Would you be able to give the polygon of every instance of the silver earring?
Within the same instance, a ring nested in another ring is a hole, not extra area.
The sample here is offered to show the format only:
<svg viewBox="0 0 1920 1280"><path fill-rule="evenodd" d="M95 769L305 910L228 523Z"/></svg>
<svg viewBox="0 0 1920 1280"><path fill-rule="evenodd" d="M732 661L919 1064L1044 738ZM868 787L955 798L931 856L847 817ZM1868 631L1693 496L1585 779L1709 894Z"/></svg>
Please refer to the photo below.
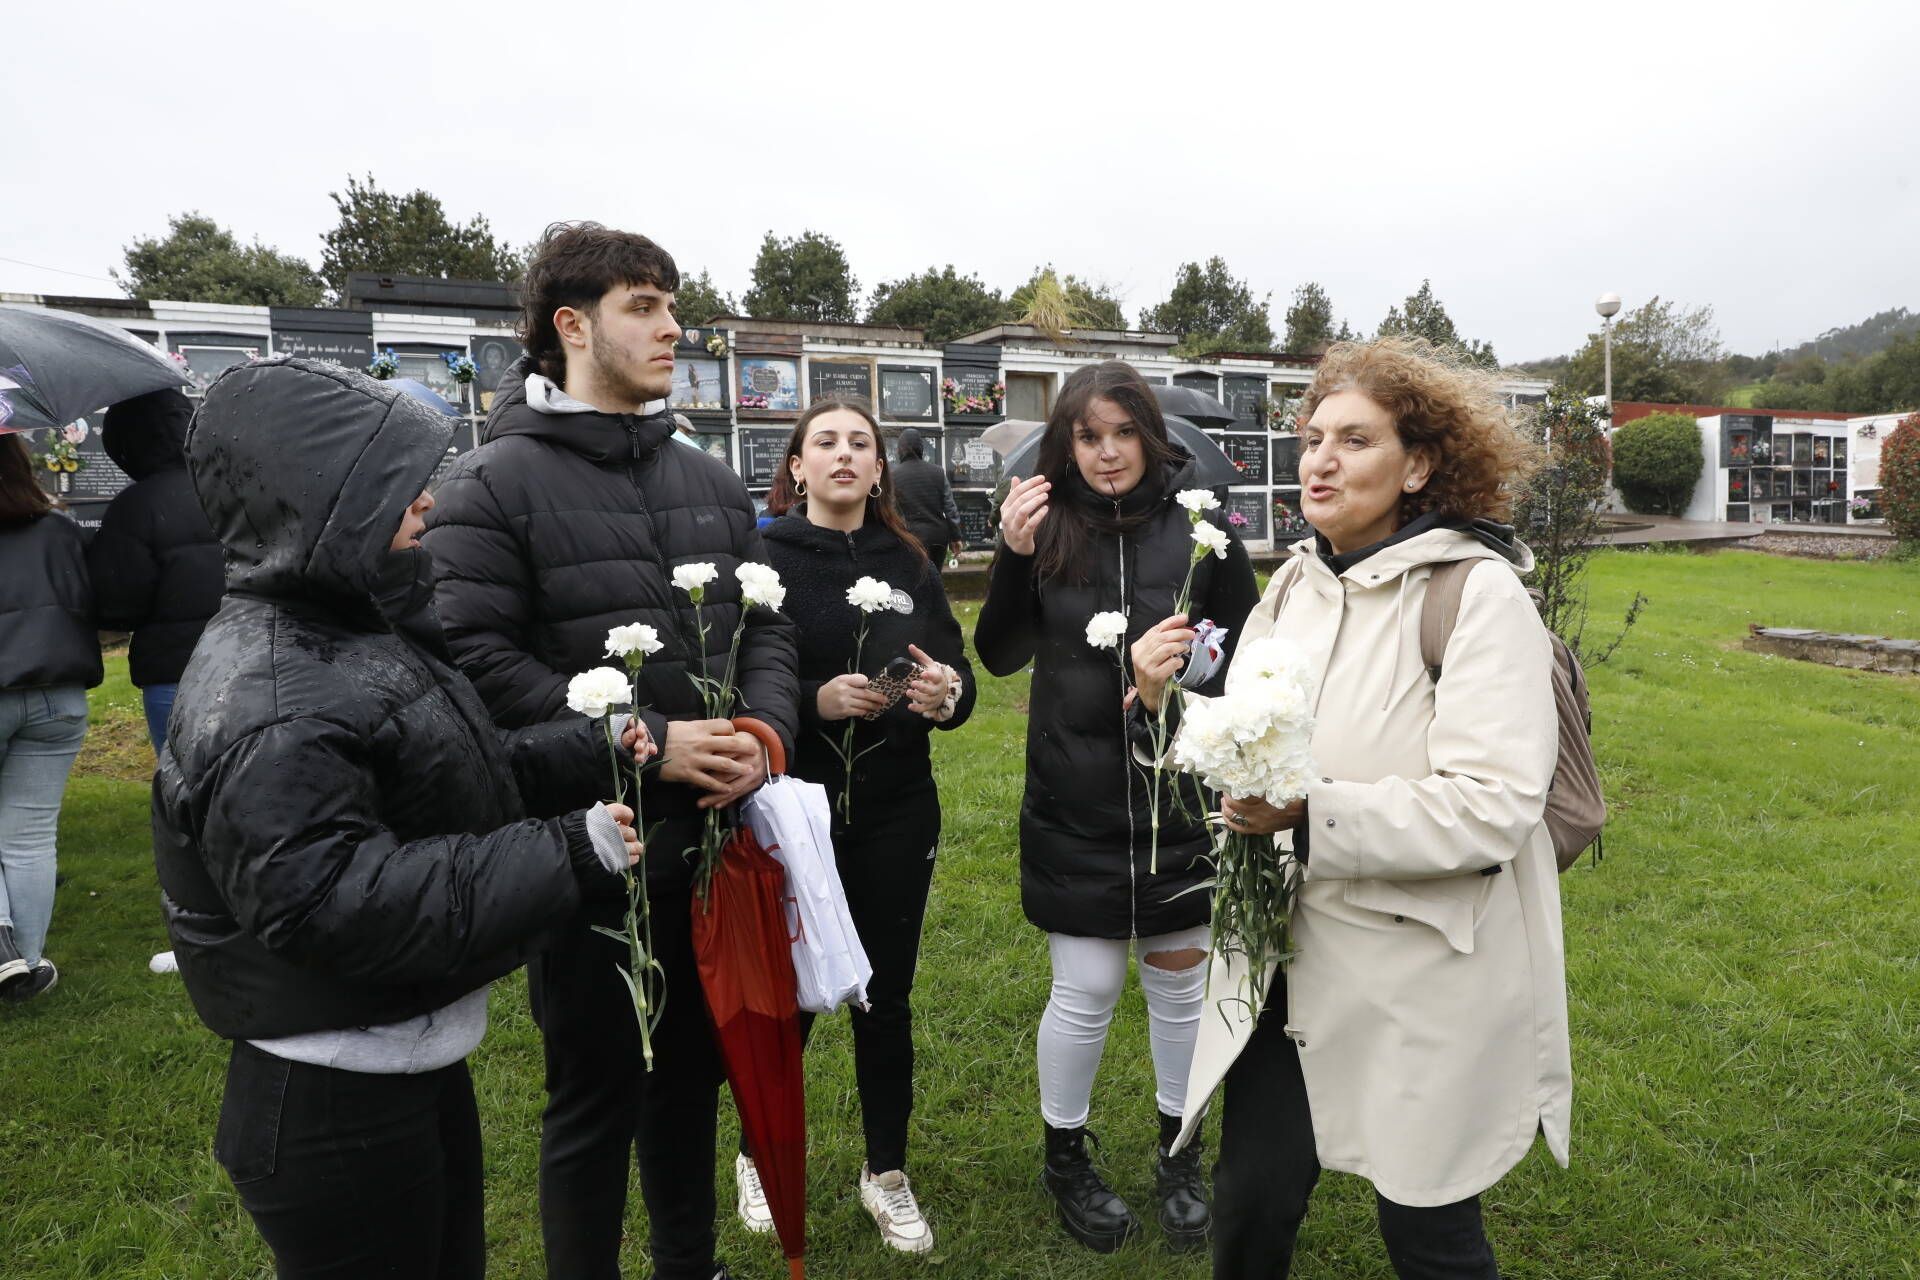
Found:
<svg viewBox="0 0 1920 1280"><path fill-rule="evenodd" d="M806 497L806 487L804 481L798 481L794 487L794 492L796 497Z"/></svg>

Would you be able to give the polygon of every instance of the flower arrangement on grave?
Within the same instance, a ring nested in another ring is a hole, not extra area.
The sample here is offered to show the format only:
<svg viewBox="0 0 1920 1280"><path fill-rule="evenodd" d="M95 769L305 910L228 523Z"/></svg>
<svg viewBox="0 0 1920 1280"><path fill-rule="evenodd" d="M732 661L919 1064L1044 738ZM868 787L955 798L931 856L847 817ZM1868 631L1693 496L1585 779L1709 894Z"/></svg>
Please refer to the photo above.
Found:
<svg viewBox="0 0 1920 1280"><path fill-rule="evenodd" d="M77 473L87 465L86 459L79 453L78 446L85 437L85 427L78 424L72 424L51 436L49 446L45 452L38 455L39 460L49 472L65 475Z"/></svg>
<svg viewBox="0 0 1920 1280"><path fill-rule="evenodd" d="M717 359L726 357L730 353L726 337L721 332L714 332L706 341L705 348L710 355Z"/></svg>
<svg viewBox="0 0 1920 1280"><path fill-rule="evenodd" d="M974 395L965 393L956 379L946 377L941 384L942 394L947 403L947 410L950 415L997 413L1004 390L1003 384L996 383L987 395Z"/></svg>
<svg viewBox="0 0 1920 1280"><path fill-rule="evenodd" d="M767 394L742 391L739 395L737 402L737 408L745 410L768 410L770 406L770 398Z"/></svg>
<svg viewBox="0 0 1920 1280"><path fill-rule="evenodd" d="M377 379L387 380L396 376L399 371L399 365L395 353L390 348L374 356L368 367L368 372Z"/></svg>
<svg viewBox="0 0 1920 1280"><path fill-rule="evenodd" d="M449 352L442 353L442 358L455 382L461 385L471 384L476 377L477 369L474 361L465 353Z"/></svg>
<svg viewBox="0 0 1920 1280"><path fill-rule="evenodd" d="M1303 515L1290 505L1282 498L1276 497L1273 504L1272 512L1276 536L1298 536L1307 532L1309 527Z"/></svg>
<svg viewBox="0 0 1920 1280"><path fill-rule="evenodd" d="M1856 497L1849 500L1848 509L1851 516L1856 519L1868 519L1875 508L1871 499Z"/></svg>
<svg viewBox="0 0 1920 1280"><path fill-rule="evenodd" d="M1228 524L1236 529L1245 528L1250 522L1249 518L1243 513L1239 511L1232 511L1226 517Z"/></svg>
<svg viewBox="0 0 1920 1280"><path fill-rule="evenodd" d="M1749 458L1752 463L1759 464L1769 464L1772 460L1772 452L1770 444L1764 441L1754 441L1749 450Z"/></svg>
<svg viewBox="0 0 1920 1280"><path fill-rule="evenodd" d="M1272 431L1282 434L1297 434L1297 423L1296 414L1301 401L1301 397L1280 397L1269 400L1267 414L1269 427Z"/></svg>

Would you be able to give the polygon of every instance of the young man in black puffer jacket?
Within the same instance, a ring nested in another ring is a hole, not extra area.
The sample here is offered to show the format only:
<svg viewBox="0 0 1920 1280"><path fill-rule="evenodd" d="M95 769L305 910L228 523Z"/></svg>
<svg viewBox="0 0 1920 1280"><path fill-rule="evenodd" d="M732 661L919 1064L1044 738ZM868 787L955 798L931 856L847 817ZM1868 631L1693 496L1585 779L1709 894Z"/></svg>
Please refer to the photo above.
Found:
<svg viewBox="0 0 1920 1280"><path fill-rule="evenodd" d="M680 329L671 312L679 275L671 257L646 238L586 223L552 228L529 266L523 290L523 340L529 354L501 381L481 447L465 456L439 488L425 543L436 559L436 602L452 649L501 724L531 725L569 716L564 699L568 677L604 663L608 629L633 622L654 626L664 646L641 669L641 712L663 754L644 791L646 817L656 826L647 865L656 951L670 992L654 1039L654 1070L644 1072L629 994L615 970L624 949L592 926L619 924L620 908L579 914L530 968L534 1012L544 1034L548 1091L539 1171L543 1234L550 1274L587 1280L618 1276L629 1163L636 1148L658 1280L709 1280L715 1273L713 1180L719 1083L723 1079L691 948L691 861L706 809L734 803L765 780L765 761L758 741L707 715L691 673L720 677L742 605L735 567L764 559L746 487L724 463L675 443L666 404ZM792 628L776 611L750 609L737 665L738 713L764 720L793 749L797 691ZM711 563L719 576L705 588L703 645L689 596L671 582L675 567Z"/></svg>
<svg viewBox="0 0 1920 1280"><path fill-rule="evenodd" d="M158 752L179 679L207 622L219 608L224 590L223 551L196 499L186 467L184 444L193 413L193 403L178 390L164 389L122 402L108 409L100 437L107 454L134 481L111 501L87 554L95 595L96 620L100 628L132 632L128 666L133 684L141 690L150 738Z"/></svg>
<svg viewBox="0 0 1920 1280"><path fill-rule="evenodd" d="M153 833L167 925L189 997L208 1028L234 1042L214 1151L287 1277L378 1274L467 1279L485 1272L478 1114L464 1059L485 1033L487 984L525 962L537 939L597 896L625 902L618 874L638 854L628 809L594 803L608 787L608 748L601 725L584 719L502 734L440 641L431 610L431 575L417 538L432 499L422 491L452 434L446 419L388 385L325 363L282 359L231 369L212 386L187 442L199 502L226 550L228 594L186 667L153 787Z"/></svg>

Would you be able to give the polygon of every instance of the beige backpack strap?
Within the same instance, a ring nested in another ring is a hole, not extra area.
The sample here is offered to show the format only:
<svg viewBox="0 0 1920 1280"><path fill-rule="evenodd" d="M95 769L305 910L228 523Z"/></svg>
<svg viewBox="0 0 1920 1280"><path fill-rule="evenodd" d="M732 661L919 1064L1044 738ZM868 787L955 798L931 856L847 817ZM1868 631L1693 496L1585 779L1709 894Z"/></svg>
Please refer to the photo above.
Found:
<svg viewBox="0 0 1920 1280"><path fill-rule="evenodd" d="M1420 649L1422 662L1435 684L1440 680L1445 651L1456 624L1465 584L1477 560L1470 559L1438 563L1432 570L1427 588L1420 625Z"/></svg>
<svg viewBox="0 0 1920 1280"><path fill-rule="evenodd" d="M1290 592L1304 575L1304 564L1300 556L1294 556L1281 571L1281 579L1275 601L1273 613L1276 620Z"/></svg>

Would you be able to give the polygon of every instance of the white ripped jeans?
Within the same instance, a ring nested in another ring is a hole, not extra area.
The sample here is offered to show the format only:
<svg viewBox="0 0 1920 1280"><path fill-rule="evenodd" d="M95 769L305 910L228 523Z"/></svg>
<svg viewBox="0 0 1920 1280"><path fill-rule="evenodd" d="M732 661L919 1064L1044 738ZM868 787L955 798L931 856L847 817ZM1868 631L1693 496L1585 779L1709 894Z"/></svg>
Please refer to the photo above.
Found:
<svg viewBox="0 0 1920 1280"><path fill-rule="evenodd" d="M1087 1123L1092 1088L1113 1013L1125 984L1130 949L1137 950L1141 985L1147 1004L1159 1111L1176 1117L1184 1111L1187 1084L1204 998L1210 930L1201 927L1130 941L1049 934L1053 986L1038 1032L1038 1068L1042 1115L1048 1126L1074 1128ZM1197 949L1202 959L1186 968L1172 970L1149 962L1148 957L1169 955Z"/></svg>

